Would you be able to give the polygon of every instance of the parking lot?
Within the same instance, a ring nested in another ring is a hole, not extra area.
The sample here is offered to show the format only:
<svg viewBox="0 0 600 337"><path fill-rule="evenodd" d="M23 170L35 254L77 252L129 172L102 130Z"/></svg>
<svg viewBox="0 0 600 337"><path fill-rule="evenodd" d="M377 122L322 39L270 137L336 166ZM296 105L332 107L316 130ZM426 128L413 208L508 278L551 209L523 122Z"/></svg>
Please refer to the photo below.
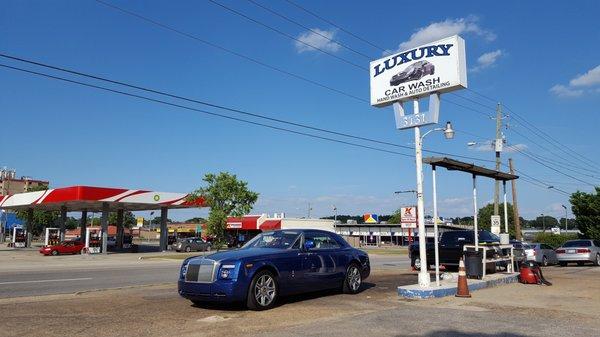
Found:
<svg viewBox="0 0 600 337"><path fill-rule="evenodd" d="M361 336L368 335L395 336L588 336L597 335L597 322L600 317L600 267L546 267L545 274L554 285L550 287L514 284L474 292L471 299L448 298L420 301L401 300L397 295L395 286L417 282L416 274L409 270L407 257L403 255L387 255L371 254L373 271L360 294L353 296L331 291L283 299L275 309L261 312L249 311L241 306L196 306L178 296L174 282L180 261L172 259L168 255L139 260L135 254L98 257L65 256L58 259L37 257L30 254L22 254L8 261L0 276L5 284L0 284L0 314L3 320L0 336L54 336L58 335L131 336L322 336ZM18 281L41 281L25 283L21 293L11 296L5 290L15 286L7 282L18 275ZM128 273L138 281L130 283ZM36 288L44 289L43 293L35 292Z"/></svg>

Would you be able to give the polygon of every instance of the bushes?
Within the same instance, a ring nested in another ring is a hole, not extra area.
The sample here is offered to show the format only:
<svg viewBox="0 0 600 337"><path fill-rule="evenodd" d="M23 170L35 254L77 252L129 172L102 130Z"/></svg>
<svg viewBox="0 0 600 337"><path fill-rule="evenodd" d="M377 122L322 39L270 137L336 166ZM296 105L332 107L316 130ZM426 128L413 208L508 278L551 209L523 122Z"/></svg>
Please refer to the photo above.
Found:
<svg viewBox="0 0 600 337"><path fill-rule="evenodd" d="M579 239L577 234L556 234L546 232L546 233L537 233L533 241L533 242L538 243L544 243L549 245L555 248L562 246L562 244L569 240Z"/></svg>

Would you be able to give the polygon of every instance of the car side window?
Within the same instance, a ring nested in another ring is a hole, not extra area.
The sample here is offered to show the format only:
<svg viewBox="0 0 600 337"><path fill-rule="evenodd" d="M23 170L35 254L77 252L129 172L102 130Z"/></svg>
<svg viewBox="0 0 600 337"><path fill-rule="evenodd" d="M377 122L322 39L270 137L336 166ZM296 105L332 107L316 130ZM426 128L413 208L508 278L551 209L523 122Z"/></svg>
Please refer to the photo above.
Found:
<svg viewBox="0 0 600 337"><path fill-rule="evenodd" d="M305 233L305 241L310 240L314 241L314 249L335 249L340 248L339 243L329 235L325 233L320 233L314 232L316 233L307 232L309 233Z"/></svg>

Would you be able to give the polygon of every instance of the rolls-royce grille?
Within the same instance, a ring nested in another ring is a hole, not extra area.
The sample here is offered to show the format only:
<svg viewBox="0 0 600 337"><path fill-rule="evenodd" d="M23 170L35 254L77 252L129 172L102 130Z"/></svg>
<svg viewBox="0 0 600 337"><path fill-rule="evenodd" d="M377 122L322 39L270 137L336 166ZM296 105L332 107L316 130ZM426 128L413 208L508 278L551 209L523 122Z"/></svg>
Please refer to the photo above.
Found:
<svg viewBox="0 0 600 337"><path fill-rule="evenodd" d="M198 263L190 263L187 268L186 276L185 278L186 282L196 282L209 283L214 281L214 269L215 265L214 261L208 260L202 260Z"/></svg>

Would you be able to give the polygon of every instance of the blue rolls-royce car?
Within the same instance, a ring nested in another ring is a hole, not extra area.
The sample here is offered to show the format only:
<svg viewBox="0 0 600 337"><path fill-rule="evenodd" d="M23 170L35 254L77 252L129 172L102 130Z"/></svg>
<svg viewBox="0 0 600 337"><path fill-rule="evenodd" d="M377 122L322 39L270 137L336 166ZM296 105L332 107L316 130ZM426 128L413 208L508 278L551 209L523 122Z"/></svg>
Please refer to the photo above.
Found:
<svg viewBox="0 0 600 337"><path fill-rule="evenodd" d="M370 274L370 266L368 254L352 247L339 235L327 231L302 229L304 230L280 230L261 233L239 249L219 252L203 257L199 256L186 259L181 266L178 284L179 295L197 304L205 302L245 302L250 309L261 310L272 308L280 296L330 289L338 289L351 294L359 292L361 284Z"/></svg>

